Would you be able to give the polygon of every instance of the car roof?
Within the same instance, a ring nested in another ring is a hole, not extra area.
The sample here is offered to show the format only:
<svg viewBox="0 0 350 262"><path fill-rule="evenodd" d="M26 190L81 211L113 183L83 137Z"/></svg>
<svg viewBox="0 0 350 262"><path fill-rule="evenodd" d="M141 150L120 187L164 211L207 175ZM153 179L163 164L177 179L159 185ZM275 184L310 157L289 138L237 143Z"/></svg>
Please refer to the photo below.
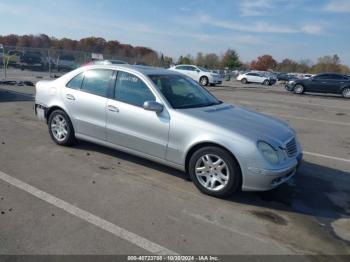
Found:
<svg viewBox="0 0 350 262"><path fill-rule="evenodd" d="M145 75L180 75L177 72L169 70L163 68L148 66L139 65L119 64L109 64L107 65L94 65L88 66L92 69L102 68L107 69L115 69L113 70L127 69L135 71L141 73Z"/></svg>

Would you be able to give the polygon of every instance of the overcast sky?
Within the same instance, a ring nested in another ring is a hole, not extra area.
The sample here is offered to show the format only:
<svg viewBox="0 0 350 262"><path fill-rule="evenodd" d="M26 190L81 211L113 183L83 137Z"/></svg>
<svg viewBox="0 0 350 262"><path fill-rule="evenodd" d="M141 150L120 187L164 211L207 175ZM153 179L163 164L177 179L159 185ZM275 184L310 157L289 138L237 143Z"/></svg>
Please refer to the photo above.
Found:
<svg viewBox="0 0 350 262"><path fill-rule="evenodd" d="M235 1L229 0L103 0L96 1L78 0L61 0L56 2L44 0L0 0L0 34L33 34L44 33L50 36L78 39L89 36L98 36L128 44L146 46L176 58L182 54L195 54L200 51L222 54L227 48L232 48L238 51L243 61L249 61L263 54L270 54L278 60L288 57L296 60L305 59L310 59L314 61L320 56L338 54L345 64L350 65L350 0L239 0Z"/></svg>

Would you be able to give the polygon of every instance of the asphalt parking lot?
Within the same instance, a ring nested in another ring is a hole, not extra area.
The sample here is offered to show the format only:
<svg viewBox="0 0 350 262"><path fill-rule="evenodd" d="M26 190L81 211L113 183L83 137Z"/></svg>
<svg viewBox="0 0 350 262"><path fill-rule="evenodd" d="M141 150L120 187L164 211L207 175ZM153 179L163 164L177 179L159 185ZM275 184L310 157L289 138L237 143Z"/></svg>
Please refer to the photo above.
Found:
<svg viewBox="0 0 350 262"><path fill-rule="evenodd" d="M149 254L153 253L194 254L350 254L350 101L339 97L307 94L300 96L286 92L282 86L265 87L256 85L245 85L233 81L207 88L222 100L286 120L297 132L304 150L304 162L294 179L273 191L256 193L240 192L226 200L218 199L201 194L182 172L114 150L83 142L69 148L57 146L49 136L46 125L36 120L32 110L33 104L34 87L18 86L0 86L0 254Z"/></svg>

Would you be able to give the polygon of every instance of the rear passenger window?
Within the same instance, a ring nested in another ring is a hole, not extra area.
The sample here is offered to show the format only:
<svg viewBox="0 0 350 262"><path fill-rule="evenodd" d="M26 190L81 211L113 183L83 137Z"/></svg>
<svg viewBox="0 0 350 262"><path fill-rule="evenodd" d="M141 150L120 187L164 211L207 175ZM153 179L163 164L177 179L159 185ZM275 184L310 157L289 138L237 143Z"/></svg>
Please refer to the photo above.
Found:
<svg viewBox="0 0 350 262"><path fill-rule="evenodd" d="M115 91L115 99L119 101L123 102L137 106L143 107L144 101L154 101L156 100L154 96L145 83L135 75L125 72L118 72Z"/></svg>
<svg viewBox="0 0 350 262"><path fill-rule="evenodd" d="M83 73L80 73L80 74L71 79L66 86L69 88L76 89L80 89L82 84L83 78Z"/></svg>
<svg viewBox="0 0 350 262"><path fill-rule="evenodd" d="M107 97L109 88L110 87L110 83L113 76L113 72L112 70L100 69L92 69L94 70L89 70L84 72L84 79L83 84L81 89L86 92L105 97Z"/></svg>

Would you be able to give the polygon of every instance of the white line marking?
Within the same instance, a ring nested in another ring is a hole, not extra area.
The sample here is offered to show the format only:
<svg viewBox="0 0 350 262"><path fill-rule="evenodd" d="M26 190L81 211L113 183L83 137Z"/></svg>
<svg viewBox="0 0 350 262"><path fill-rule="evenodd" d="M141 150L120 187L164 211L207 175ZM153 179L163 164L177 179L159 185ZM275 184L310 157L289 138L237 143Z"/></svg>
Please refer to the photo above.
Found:
<svg viewBox="0 0 350 262"><path fill-rule="evenodd" d="M155 243L138 235L116 225L92 214L79 208L64 201L50 194L40 190L28 184L6 174L0 171L0 179L26 192L69 213L106 231L141 248L154 254L161 255L178 255L177 253Z"/></svg>
<svg viewBox="0 0 350 262"><path fill-rule="evenodd" d="M350 159L347 159L335 157L321 154L311 152L303 151L304 154L318 157L331 159L341 161L350 163Z"/></svg>
<svg viewBox="0 0 350 262"><path fill-rule="evenodd" d="M300 119L298 120L314 121L324 123L331 124L347 126L350 126L350 123L341 122L325 120L302 117L288 115L273 113L267 112L263 112L266 114L268 114L282 117L289 118Z"/></svg>

